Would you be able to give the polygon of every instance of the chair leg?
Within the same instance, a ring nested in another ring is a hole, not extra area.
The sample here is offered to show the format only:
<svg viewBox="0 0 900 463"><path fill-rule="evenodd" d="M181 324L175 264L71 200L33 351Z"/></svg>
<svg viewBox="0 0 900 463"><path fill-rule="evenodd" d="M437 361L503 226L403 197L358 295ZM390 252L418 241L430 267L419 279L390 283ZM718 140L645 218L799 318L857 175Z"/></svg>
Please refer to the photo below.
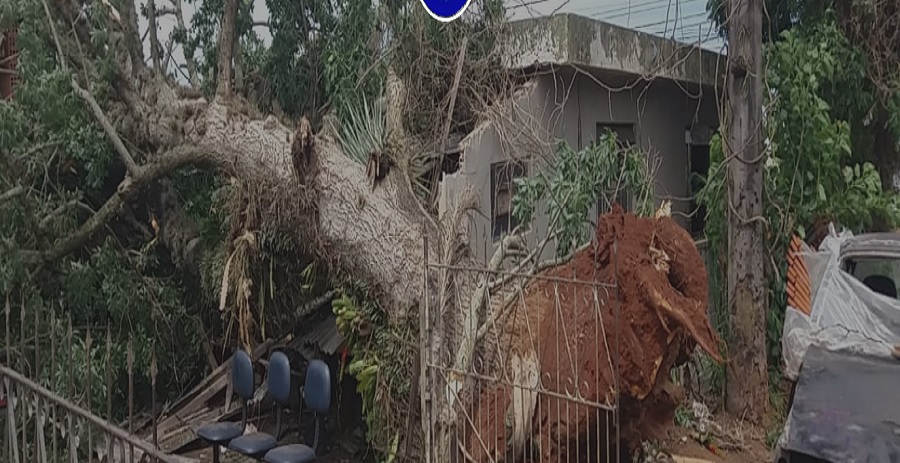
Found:
<svg viewBox="0 0 900 463"><path fill-rule="evenodd" d="M217 444L212 447L213 448L212 463L220 463L220 445Z"/></svg>

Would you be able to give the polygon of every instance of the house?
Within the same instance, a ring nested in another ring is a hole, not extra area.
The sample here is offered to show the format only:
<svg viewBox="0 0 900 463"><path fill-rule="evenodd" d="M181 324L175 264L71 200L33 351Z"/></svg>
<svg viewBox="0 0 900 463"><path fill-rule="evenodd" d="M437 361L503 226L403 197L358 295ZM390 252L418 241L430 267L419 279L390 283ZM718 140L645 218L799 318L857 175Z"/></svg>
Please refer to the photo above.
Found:
<svg viewBox="0 0 900 463"><path fill-rule="evenodd" d="M539 174L546 157L554 157L556 140L565 140L573 149L585 148L607 129L615 133L620 142L641 148L658 166L655 178L655 202L672 201L672 214L679 223L698 237L702 233L704 213L690 214L697 207L692 198L696 186L690 180L692 171L704 175L709 167L709 142L719 125L718 106L724 85L724 56L714 52L572 14L563 14L511 22L503 56L508 69L524 76L525 83L513 99L496 104L497 108L471 133L459 142L459 169L443 176L438 210L447 211L466 188L475 187L480 213L471 215L469 241L479 258L489 259L503 235L517 226L510 202L515 192L514 177ZM532 246L547 234L548 216L539 213L527 238ZM598 191L598 201L585 218L586 226L596 222L597 211L609 207ZM542 257L553 257L556 245L549 243ZM623 195L618 199L628 208L629 196Z"/></svg>
<svg viewBox="0 0 900 463"><path fill-rule="evenodd" d="M0 33L0 98L4 99L8 99L12 98L13 88L18 79L17 73L18 53L16 41L17 35L15 29Z"/></svg>

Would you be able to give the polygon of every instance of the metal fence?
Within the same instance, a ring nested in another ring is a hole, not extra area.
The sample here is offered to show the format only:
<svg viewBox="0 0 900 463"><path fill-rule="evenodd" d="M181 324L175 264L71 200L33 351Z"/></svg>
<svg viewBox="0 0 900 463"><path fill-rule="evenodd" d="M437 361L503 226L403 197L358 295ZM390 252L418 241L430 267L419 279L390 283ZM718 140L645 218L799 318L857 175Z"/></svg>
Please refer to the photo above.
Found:
<svg viewBox="0 0 900 463"><path fill-rule="evenodd" d="M475 291L486 288L485 308L469 317L451 312L468 310L467 300L452 307L441 303L436 307L424 304L420 329L424 348L422 353L423 423L427 462L586 462L619 461L618 434L618 295L616 281L592 281L592 275L578 275L583 279L447 266L428 261L428 272L439 275L439 285L448 280L477 282Z"/></svg>
<svg viewBox="0 0 900 463"><path fill-rule="evenodd" d="M76 359L76 343L89 353L99 345L90 328L79 330L73 329L71 318L67 319L64 334L60 337L58 330L60 320L52 313L35 311L31 320L24 307L13 320L8 302L5 311L5 331L3 364L0 368L0 427L0 460L11 463L88 462L130 463L139 462L185 463L197 460L164 454L156 445L155 414L148 423L136 423L134 409L134 354L132 346L128 346L127 359L128 387L127 398L129 406L127 422L119 427L109 421L113 414L112 390L117 387L112 381L112 370L121 366L107 362L103 371L106 381L94 385L94 371L99 367L91 364L91 355ZM91 399L97 393L97 388L104 388L106 399L105 410L91 410ZM104 342L108 360L113 343L107 328ZM155 353L152 360L152 399L155 403ZM149 441L136 435L139 426L153 436Z"/></svg>

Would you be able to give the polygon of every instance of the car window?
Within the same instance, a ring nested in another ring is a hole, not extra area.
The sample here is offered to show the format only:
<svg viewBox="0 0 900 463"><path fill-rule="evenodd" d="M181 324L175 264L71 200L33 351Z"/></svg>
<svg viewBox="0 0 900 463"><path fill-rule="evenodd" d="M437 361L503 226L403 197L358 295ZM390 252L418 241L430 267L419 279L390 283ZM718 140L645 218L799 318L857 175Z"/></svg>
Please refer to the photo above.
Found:
<svg viewBox="0 0 900 463"><path fill-rule="evenodd" d="M900 260L895 259L877 258L865 258L861 259L855 259L849 269L851 274L859 281L864 281L868 276L879 275L887 277L894 281L895 286L900 279Z"/></svg>

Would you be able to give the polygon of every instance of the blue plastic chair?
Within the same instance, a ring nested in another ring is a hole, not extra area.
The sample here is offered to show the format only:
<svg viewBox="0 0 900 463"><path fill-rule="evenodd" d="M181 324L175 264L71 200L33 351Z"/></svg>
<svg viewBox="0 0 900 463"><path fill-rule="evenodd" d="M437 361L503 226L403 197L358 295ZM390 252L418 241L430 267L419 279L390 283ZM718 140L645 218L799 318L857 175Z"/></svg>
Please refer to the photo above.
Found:
<svg viewBox="0 0 900 463"><path fill-rule="evenodd" d="M290 405L291 380L290 373L290 363L288 358L282 351L276 351L270 356L267 377L268 392L275 401L276 409L276 436L261 432L253 433L236 438L227 445L229 449L250 457L258 458L270 450L276 447L283 434L284 429L282 415L282 410Z"/></svg>
<svg viewBox="0 0 900 463"><path fill-rule="evenodd" d="M232 422L220 422L203 425L196 430L196 435L213 448L213 463L219 463L220 457L220 446L227 444L233 439L242 435L246 427L247 419L247 404L254 394L254 380L252 362L250 357L244 350L237 350L231 360L232 384L235 393L241 398L242 414L240 423Z"/></svg>
<svg viewBox="0 0 900 463"><path fill-rule="evenodd" d="M305 382L304 393L305 404L315 413L315 421L314 438L311 446L300 444L290 444L276 447L265 454L264 459L265 463L306 463L314 461L316 457L315 449L319 448L322 432L322 415L326 413L330 407L331 393L331 377L329 367L323 362L319 360L313 360L308 365Z"/></svg>

